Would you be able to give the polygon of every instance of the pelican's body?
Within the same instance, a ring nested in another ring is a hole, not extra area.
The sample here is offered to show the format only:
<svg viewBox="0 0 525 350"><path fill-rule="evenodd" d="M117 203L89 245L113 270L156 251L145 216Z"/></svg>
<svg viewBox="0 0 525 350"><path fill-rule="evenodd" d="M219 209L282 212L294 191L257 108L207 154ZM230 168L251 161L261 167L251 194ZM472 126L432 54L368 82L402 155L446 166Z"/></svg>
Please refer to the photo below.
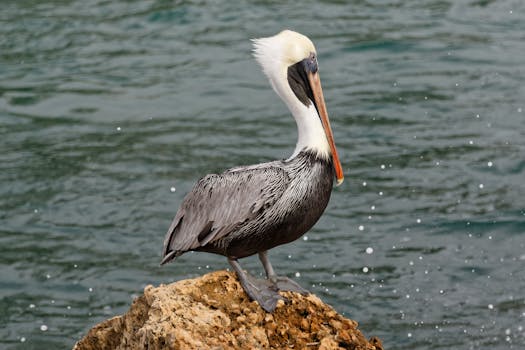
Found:
<svg viewBox="0 0 525 350"><path fill-rule="evenodd" d="M210 174L201 179L185 197L167 233L164 244L162 265L187 251L202 251L225 255L236 272L243 287L251 298L258 301L265 310L272 311L280 297L277 290L306 291L288 278L277 277L268 259L266 252L273 247L296 240L315 224L327 206L333 185L334 175L338 183L342 182L343 177L331 131L317 71L317 61L314 47L310 40L301 34L289 31L284 31L273 37L255 40L255 55L269 79L273 88L288 106L298 125L298 141L294 152L290 158L256 165L233 168L221 174ZM237 259L258 253L267 273L268 281L256 280L241 270Z"/></svg>
<svg viewBox="0 0 525 350"><path fill-rule="evenodd" d="M169 231L170 237L177 238L167 245L178 254L190 250L206 251L234 258L243 258L254 254L297 239L313 226L324 210L330 197L333 181L333 167L331 162L306 151L291 159L271 162L253 166L233 168L221 174L212 174L202 178L184 200Z"/></svg>

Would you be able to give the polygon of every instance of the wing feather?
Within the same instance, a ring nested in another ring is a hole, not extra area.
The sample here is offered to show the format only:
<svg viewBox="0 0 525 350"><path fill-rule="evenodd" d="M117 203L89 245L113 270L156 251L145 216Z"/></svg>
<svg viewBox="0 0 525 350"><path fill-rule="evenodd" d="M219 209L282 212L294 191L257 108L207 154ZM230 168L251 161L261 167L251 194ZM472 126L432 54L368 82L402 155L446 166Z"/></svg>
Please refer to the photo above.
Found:
<svg viewBox="0 0 525 350"><path fill-rule="evenodd" d="M287 187L290 180L287 173L281 167L268 165L263 167L255 167L235 168L220 174L212 174L200 179L184 199L166 235L163 253L164 258L170 255L166 262L188 250L193 250L218 241L256 218L262 211L271 207L280 198Z"/></svg>

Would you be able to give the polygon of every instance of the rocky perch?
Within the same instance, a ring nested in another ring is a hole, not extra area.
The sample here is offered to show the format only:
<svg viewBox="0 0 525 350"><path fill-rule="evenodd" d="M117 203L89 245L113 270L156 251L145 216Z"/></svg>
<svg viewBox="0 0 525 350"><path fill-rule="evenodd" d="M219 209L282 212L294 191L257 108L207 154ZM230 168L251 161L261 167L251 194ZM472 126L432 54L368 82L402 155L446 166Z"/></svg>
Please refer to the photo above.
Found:
<svg viewBox="0 0 525 350"><path fill-rule="evenodd" d="M111 349L290 349L329 349L382 350L380 339L373 337L368 342L357 328L357 322L344 318L314 295L305 296L295 293L287 292L281 293L289 300L285 303L280 301L273 314L266 313L256 302L250 301L232 272L216 271L195 279L185 280L157 287L147 286L141 296L135 299L129 311L124 315L114 317L97 325L89 331L87 335L75 344L74 350Z"/></svg>

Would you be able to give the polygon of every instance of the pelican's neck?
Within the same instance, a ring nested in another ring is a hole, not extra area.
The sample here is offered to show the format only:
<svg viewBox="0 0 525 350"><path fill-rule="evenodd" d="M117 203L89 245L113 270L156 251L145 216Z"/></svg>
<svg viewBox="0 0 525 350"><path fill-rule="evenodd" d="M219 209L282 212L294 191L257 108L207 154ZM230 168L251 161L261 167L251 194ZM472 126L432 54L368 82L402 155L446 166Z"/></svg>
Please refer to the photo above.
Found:
<svg viewBox="0 0 525 350"><path fill-rule="evenodd" d="M331 154L329 145L319 115L312 101L308 107L300 101L295 95L290 86L287 79L287 72L283 71L276 76L270 76L270 82L274 90L287 106L296 121L298 133L298 140L294 151L290 158L291 159L298 155L303 150L309 150L316 154L325 158L329 158Z"/></svg>
<svg viewBox="0 0 525 350"><path fill-rule="evenodd" d="M288 106L297 124L298 137L295 149L290 158L294 158L296 156L303 150L309 150L325 158L330 158L330 148L318 113L313 103L312 102L308 108L296 98L297 103L292 106L287 103Z"/></svg>

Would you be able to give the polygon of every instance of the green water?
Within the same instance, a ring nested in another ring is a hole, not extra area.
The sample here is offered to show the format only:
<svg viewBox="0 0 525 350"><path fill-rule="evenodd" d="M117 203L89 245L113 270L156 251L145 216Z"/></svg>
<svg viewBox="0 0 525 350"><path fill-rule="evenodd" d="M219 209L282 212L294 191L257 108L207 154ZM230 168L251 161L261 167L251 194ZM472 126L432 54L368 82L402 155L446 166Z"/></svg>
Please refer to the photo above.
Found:
<svg viewBox="0 0 525 350"><path fill-rule="evenodd" d="M3 1L0 20L0 349L68 349L95 323L126 311L132 300L148 284L165 283L228 267L225 258L203 253L188 254L166 267L158 267L164 235L184 194L200 176L238 165L289 157L295 145L295 123L250 56L250 38L272 35L287 27L309 35L317 47L325 96L346 177L345 184L335 189L325 215L304 238L270 253L276 271L294 278L347 316L357 320L366 336L378 335L389 349L524 349L525 337L525 4L518 0L400 1L252 2L84 1L26 1ZM261 271L257 259L244 259L244 268Z"/></svg>

